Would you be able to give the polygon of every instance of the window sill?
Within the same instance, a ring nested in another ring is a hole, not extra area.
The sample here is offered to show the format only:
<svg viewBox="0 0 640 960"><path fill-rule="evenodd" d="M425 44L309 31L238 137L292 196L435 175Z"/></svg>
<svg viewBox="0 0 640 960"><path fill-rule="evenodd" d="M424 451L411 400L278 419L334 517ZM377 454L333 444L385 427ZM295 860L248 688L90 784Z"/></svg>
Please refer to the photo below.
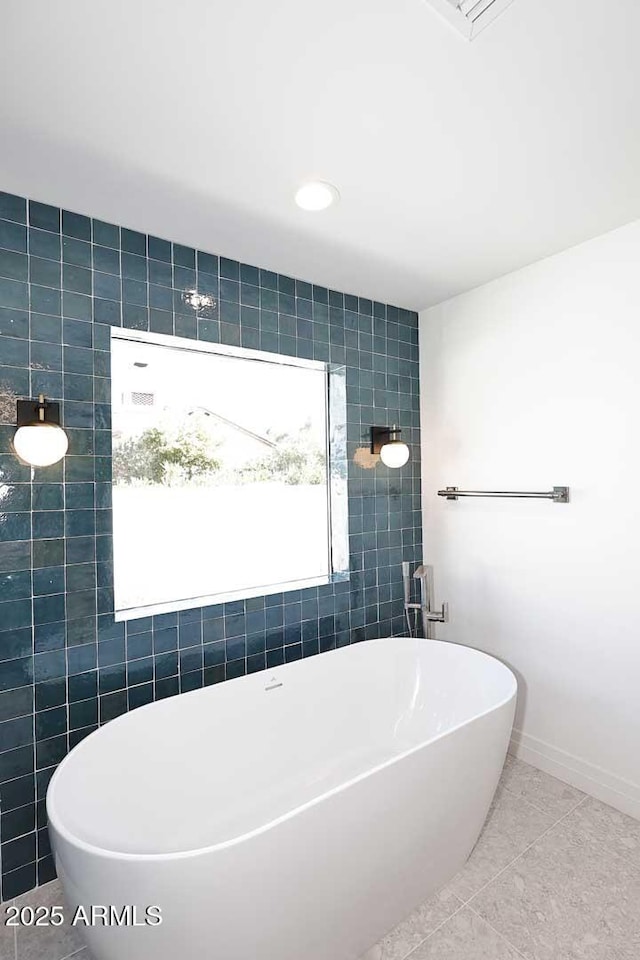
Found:
<svg viewBox="0 0 640 960"><path fill-rule="evenodd" d="M201 596L123 609L116 609L114 617L116 622L128 621L156 615L201 607L209 607L231 602L310 588L329 584L337 580L348 579L343 574L329 576L325 575L320 577L288 582L279 584L261 585L253 588L212 595Z"/></svg>

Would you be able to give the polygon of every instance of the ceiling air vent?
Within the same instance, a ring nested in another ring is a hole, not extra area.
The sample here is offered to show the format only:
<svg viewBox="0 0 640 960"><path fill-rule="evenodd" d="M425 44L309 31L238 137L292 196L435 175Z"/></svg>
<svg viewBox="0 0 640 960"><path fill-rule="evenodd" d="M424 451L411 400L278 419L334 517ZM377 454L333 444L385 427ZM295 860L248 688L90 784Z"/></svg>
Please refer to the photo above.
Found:
<svg viewBox="0 0 640 960"><path fill-rule="evenodd" d="M466 38L470 40L494 20L511 4L512 0L426 0L426 2L442 16Z"/></svg>
<svg viewBox="0 0 640 960"><path fill-rule="evenodd" d="M153 406L155 401L155 394L148 392L141 392L133 391L130 395L131 404L135 406Z"/></svg>

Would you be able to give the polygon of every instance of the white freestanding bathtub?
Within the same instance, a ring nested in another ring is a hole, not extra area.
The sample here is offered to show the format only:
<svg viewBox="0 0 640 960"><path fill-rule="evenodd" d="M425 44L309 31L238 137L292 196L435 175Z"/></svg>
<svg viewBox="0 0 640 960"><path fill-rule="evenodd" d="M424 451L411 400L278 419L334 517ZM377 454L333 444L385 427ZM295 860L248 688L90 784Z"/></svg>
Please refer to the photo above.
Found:
<svg viewBox="0 0 640 960"><path fill-rule="evenodd" d="M516 694L516 678L502 663L473 649L437 641L397 638L370 641L155 703L112 721L80 743L59 766L49 786L46 808L58 872L71 905L136 906L138 924L149 906L161 907L161 925L93 926L81 930L97 960L355 960L461 868L478 838L500 775L511 730Z"/></svg>

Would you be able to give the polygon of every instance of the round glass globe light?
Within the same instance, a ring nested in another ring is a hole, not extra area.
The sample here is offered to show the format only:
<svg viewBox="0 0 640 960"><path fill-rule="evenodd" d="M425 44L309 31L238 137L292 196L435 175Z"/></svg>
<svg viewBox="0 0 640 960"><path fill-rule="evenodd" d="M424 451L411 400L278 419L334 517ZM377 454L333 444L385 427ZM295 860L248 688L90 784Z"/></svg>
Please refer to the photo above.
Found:
<svg viewBox="0 0 640 960"><path fill-rule="evenodd" d="M407 463L410 453L408 445L400 440L393 440L384 444L380 450L380 457L383 463L391 468L398 468Z"/></svg>
<svg viewBox="0 0 640 960"><path fill-rule="evenodd" d="M13 446L16 453L21 460L35 467L44 467L56 463L64 457L68 449L68 438L64 430L57 424L41 422L18 427L13 439Z"/></svg>
<svg viewBox="0 0 640 960"><path fill-rule="evenodd" d="M338 191L332 184L322 181L314 181L303 185L298 189L295 195L295 201L298 206L307 211L316 212L326 209L339 199L339 195Z"/></svg>

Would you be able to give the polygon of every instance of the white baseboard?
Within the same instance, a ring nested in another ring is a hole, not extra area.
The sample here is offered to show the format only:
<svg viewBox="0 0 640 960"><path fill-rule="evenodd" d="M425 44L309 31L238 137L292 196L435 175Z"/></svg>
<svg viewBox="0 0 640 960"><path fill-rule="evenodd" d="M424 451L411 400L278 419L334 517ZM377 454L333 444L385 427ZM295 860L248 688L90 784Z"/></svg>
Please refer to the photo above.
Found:
<svg viewBox="0 0 640 960"><path fill-rule="evenodd" d="M631 816L640 819L640 785L625 780L601 768L514 728L509 748L509 753Z"/></svg>

